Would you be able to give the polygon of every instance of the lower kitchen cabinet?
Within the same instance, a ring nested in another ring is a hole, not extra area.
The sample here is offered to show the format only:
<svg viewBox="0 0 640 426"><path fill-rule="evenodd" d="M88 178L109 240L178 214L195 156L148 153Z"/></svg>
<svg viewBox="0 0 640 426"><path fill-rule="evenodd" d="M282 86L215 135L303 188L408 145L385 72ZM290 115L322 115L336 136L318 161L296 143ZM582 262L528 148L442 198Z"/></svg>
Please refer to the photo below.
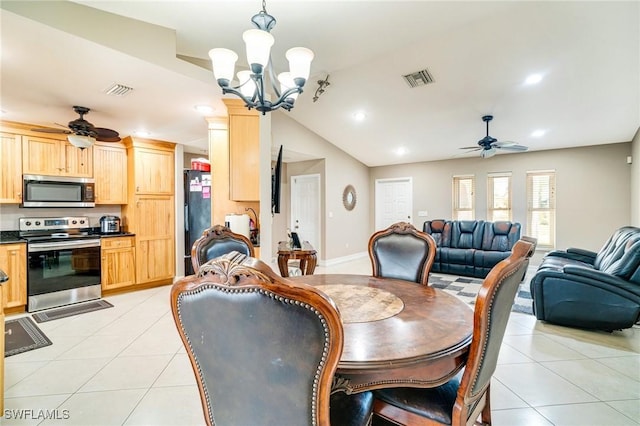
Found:
<svg viewBox="0 0 640 426"><path fill-rule="evenodd" d="M0 269L4 271L10 279L3 284L3 304L4 310L15 308L25 307L27 302L26 273L27 273L26 256L26 243L17 243L15 244L0 244Z"/></svg>
<svg viewBox="0 0 640 426"><path fill-rule="evenodd" d="M103 291L134 285L136 283L135 270L136 270L134 236L127 236L125 237L116 237L102 238L101 243L101 287Z"/></svg>

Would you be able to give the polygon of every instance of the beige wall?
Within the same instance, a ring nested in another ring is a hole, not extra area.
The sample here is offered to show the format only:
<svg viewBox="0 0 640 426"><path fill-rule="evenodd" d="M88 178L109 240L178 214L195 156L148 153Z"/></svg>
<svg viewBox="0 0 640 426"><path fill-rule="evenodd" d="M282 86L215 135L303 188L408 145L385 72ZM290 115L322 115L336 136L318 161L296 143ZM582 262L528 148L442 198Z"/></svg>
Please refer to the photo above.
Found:
<svg viewBox="0 0 640 426"><path fill-rule="evenodd" d="M612 231L621 226L629 224L631 219L630 193L631 189L631 168L625 160L631 153L631 142L581 148L540 151L496 156L488 159L482 159L478 157L372 168L370 182L370 200L374 199L375 180L394 177L413 177L413 223L421 229L424 220L442 218L450 220L452 199L451 181L453 175L472 174L476 175L476 219L486 219L486 184L487 172L512 172L513 210L513 219L523 225L523 233L526 233L526 172L537 170L556 170L557 207L556 220L556 247L565 248L570 246L598 250ZM417 217L418 210L428 210L428 218ZM373 211L370 224L373 228Z"/></svg>
<svg viewBox="0 0 640 426"><path fill-rule="evenodd" d="M631 217L630 224L637 227L640 227L640 129L639 127L632 141L631 156L632 156L631 175Z"/></svg>
<svg viewBox="0 0 640 426"><path fill-rule="evenodd" d="M283 144L285 151L302 153L308 158L314 158L316 162L306 161L299 165L293 163L287 164L287 178L293 174L301 174L305 170L312 170L317 173L322 164L317 160L323 160L324 168L321 181L323 197L323 210L322 226L325 234L319 259L323 262L344 258L359 253L366 252L370 229L369 223L370 217L369 169L363 164L290 118L284 113L272 113L272 144L277 147ZM357 193L357 205L352 211L347 211L342 205L342 193L347 184L353 185ZM273 236L275 241L285 235L288 219L274 218ZM283 202L289 198L289 183L283 180ZM282 205L282 215L288 212L288 201ZM276 230L276 225L283 228Z"/></svg>

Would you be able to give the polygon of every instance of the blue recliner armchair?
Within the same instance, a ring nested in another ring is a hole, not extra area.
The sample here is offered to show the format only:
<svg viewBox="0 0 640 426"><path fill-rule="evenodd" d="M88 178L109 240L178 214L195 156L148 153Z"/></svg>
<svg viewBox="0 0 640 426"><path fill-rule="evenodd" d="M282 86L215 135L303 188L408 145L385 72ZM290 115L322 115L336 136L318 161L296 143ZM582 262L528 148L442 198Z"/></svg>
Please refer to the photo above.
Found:
<svg viewBox="0 0 640 426"><path fill-rule="evenodd" d="M530 287L535 315L538 319L557 324L582 328L599 329L609 331L631 327L640 320L640 228L625 226L615 231L610 237L599 252L575 248L552 251L545 256L530 283Z"/></svg>

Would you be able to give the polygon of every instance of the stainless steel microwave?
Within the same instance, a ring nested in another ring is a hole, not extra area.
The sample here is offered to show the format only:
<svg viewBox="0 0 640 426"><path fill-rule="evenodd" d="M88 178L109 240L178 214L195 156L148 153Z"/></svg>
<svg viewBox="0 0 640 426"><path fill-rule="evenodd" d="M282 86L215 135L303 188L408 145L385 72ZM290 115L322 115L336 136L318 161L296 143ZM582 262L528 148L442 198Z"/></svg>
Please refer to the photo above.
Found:
<svg viewBox="0 0 640 426"><path fill-rule="evenodd" d="M94 184L94 178L65 177L34 175L23 175L23 201L21 206L31 208L58 207L95 207Z"/></svg>

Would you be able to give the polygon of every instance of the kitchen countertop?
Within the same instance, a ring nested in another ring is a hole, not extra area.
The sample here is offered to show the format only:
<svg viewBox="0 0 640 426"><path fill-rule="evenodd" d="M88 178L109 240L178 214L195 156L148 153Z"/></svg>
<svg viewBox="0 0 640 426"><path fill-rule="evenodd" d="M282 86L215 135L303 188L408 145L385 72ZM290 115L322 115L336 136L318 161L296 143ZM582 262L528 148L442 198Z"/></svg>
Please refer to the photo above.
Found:
<svg viewBox="0 0 640 426"><path fill-rule="evenodd" d="M20 238L19 235L18 231L0 231L0 244L21 243L27 242L26 241Z"/></svg>

